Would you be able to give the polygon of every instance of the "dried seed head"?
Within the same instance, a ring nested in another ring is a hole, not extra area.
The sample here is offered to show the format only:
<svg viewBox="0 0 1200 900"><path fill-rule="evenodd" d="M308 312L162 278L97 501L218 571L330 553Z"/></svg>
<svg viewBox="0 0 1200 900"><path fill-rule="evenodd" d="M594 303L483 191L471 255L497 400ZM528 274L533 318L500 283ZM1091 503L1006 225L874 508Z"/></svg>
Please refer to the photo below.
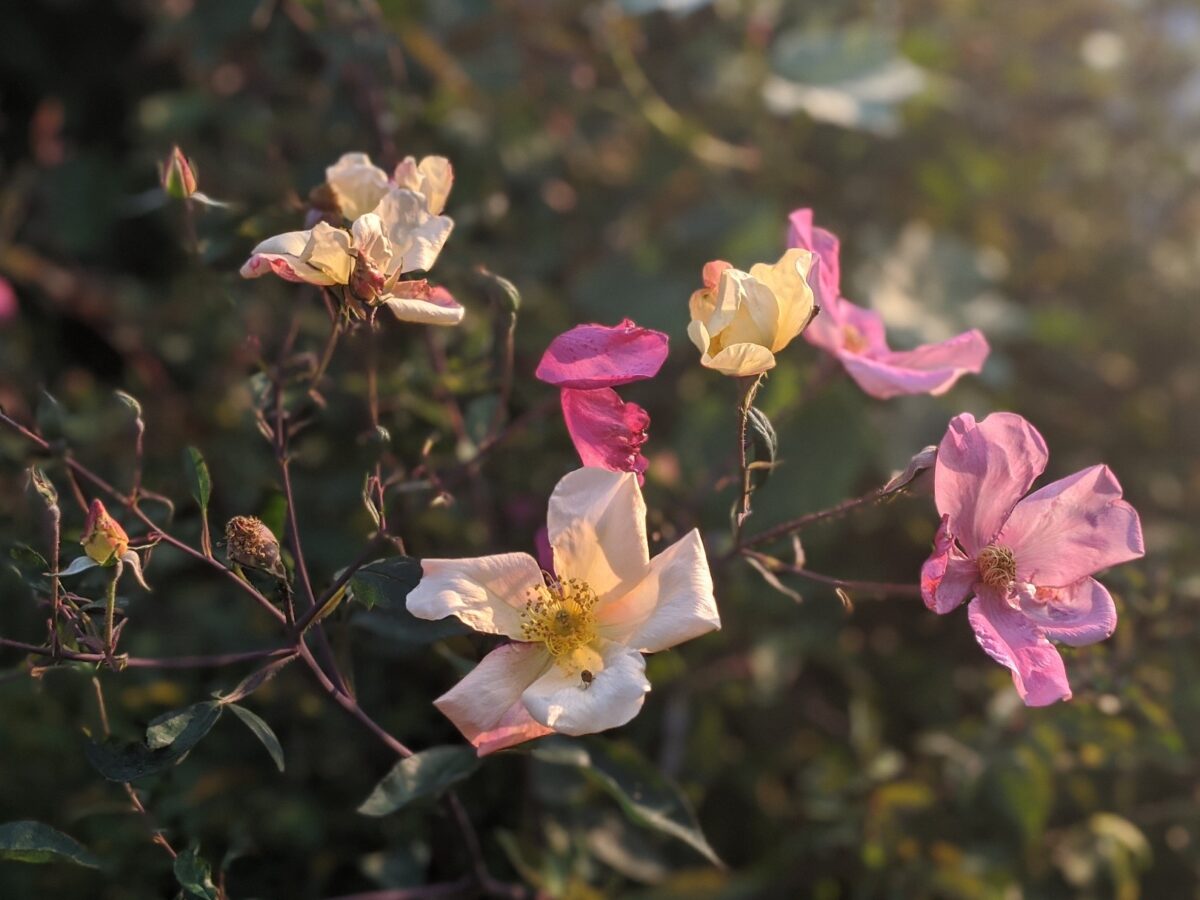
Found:
<svg viewBox="0 0 1200 900"><path fill-rule="evenodd" d="M225 532L226 544L226 555L230 562L279 575L283 574L279 543L272 531L259 518L247 516L236 516L227 523Z"/></svg>

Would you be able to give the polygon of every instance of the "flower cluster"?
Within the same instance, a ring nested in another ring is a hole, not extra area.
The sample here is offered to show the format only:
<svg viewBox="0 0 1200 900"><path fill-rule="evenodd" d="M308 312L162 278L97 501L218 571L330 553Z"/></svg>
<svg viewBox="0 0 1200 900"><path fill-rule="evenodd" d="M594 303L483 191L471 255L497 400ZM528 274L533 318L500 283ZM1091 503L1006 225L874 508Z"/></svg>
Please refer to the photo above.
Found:
<svg viewBox="0 0 1200 900"><path fill-rule="evenodd" d="M439 325L458 325L465 310L448 291L423 279L404 279L405 274L430 271L453 228L453 220L442 214L453 182L453 169L443 157L405 158L390 177L363 153L347 153L326 170L326 190L319 192L318 220L309 229L277 235L258 244L241 270L242 277L253 278L272 273L286 280L327 287L342 286L349 309L387 307L402 321Z"/></svg>

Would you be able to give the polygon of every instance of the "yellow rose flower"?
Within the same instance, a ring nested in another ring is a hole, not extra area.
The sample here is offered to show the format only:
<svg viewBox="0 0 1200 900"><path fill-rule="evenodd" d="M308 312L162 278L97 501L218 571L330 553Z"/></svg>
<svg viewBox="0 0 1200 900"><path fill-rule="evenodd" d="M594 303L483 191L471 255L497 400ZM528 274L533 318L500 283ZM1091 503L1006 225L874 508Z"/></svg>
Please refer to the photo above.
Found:
<svg viewBox="0 0 1200 900"><path fill-rule="evenodd" d="M775 265L755 264L748 273L721 262L710 262L704 269L705 287L693 294L689 304L691 319L688 329L689 337L701 352L702 365L732 376L755 376L775 367L775 355L803 331L814 314L814 295L807 279L817 259L815 254L799 248L787 250Z"/></svg>

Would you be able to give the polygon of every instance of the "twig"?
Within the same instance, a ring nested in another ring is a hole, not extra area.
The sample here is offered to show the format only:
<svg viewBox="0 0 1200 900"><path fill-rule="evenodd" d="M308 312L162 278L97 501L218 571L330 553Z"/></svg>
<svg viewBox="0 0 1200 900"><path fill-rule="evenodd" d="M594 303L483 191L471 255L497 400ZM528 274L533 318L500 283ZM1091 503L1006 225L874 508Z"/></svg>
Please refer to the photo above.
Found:
<svg viewBox="0 0 1200 900"><path fill-rule="evenodd" d="M753 558L764 564L771 572L791 574L808 580L846 590L884 597L889 596L897 596L918 598L922 596L919 585L911 584L843 579L815 572L798 565L784 563L776 558L749 550L743 550L742 555Z"/></svg>
<svg viewBox="0 0 1200 900"><path fill-rule="evenodd" d="M738 555L742 550L770 542L791 535L814 523L842 515L856 508L879 501L895 493L885 487L876 489L863 496L847 500L826 509L806 514L783 522L758 534L740 540L722 559L727 559Z"/></svg>
<svg viewBox="0 0 1200 900"><path fill-rule="evenodd" d="M332 898L330 900L426 900L426 898L440 898L471 897L477 894L476 882L470 878L464 878L456 881L410 888L394 889L364 892Z"/></svg>
<svg viewBox="0 0 1200 900"><path fill-rule="evenodd" d="M763 380L763 375L751 377L738 378L740 388L738 437L737 452L739 479L741 487L740 508L735 514L734 523L734 532L735 544L738 543L742 526L751 513L752 473L748 465L746 452L748 424L750 413L754 400Z"/></svg>
<svg viewBox="0 0 1200 900"><path fill-rule="evenodd" d="M122 661L125 668L156 668L171 669L216 668L263 659L275 659L295 654L296 650L292 647L277 648L204 656L190 656L159 658L143 657L127 657ZM57 652L53 649L4 638L0 638L0 647L12 649L35 655L76 662L98 663L107 661L106 655L99 653L77 653L59 648Z"/></svg>
<svg viewBox="0 0 1200 900"><path fill-rule="evenodd" d="M296 631L302 634L311 624L325 613L326 607L334 601L340 591L361 568L368 563L377 551L386 542L382 533L376 533L355 560L351 562L317 600L315 604L296 624Z"/></svg>

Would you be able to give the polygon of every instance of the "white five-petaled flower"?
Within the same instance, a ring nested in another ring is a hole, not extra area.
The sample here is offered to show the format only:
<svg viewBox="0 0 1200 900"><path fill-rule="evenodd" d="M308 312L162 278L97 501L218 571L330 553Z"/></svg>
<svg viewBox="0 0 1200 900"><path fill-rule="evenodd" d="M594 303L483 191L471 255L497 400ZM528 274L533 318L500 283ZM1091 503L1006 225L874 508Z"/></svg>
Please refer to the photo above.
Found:
<svg viewBox="0 0 1200 900"><path fill-rule="evenodd" d="M643 653L661 651L721 627L706 555L699 533L694 529L651 560L646 535L644 502L635 474L583 467L562 478L550 498L547 523L556 574L547 578L532 555L513 553L462 560L424 559L424 577L407 599L408 610L421 619L438 619L452 614L479 632L508 636L513 640L488 654L476 668L435 703L482 755L552 732L580 735L624 725L638 713L649 690Z"/></svg>
<svg viewBox="0 0 1200 900"><path fill-rule="evenodd" d="M352 223L348 231L320 221L311 229L280 234L258 244L241 270L243 277L252 278L271 273L287 280L325 286L346 285L355 297L370 305L387 305L400 320L440 325L459 324L464 310L445 289L421 281L400 281L402 274L431 269L453 228L453 221L442 213L454 176L449 162L442 157L427 157L418 163L410 156L397 166L393 180L362 153L348 153L326 171L327 183L333 190L342 214Z"/></svg>

